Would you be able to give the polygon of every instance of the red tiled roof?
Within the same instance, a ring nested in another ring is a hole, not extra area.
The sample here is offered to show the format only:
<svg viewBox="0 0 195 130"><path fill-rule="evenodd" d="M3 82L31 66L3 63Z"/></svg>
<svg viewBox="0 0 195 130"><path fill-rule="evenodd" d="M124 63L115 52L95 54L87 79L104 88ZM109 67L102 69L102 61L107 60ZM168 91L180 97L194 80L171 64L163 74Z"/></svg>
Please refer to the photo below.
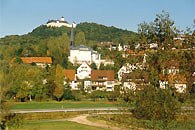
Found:
<svg viewBox="0 0 195 130"><path fill-rule="evenodd" d="M134 54L145 54L145 52L143 51L138 51L128 50L130 51L126 51L125 53Z"/></svg>
<svg viewBox="0 0 195 130"><path fill-rule="evenodd" d="M105 70L92 70L91 73L91 81L114 81L114 71L112 70L109 71Z"/></svg>
<svg viewBox="0 0 195 130"><path fill-rule="evenodd" d="M84 62L87 64L91 69L91 67L87 61Z"/></svg>
<svg viewBox="0 0 195 130"><path fill-rule="evenodd" d="M185 76L180 74L172 74L168 75L168 82L171 84L186 84L187 82Z"/></svg>
<svg viewBox="0 0 195 130"><path fill-rule="evenodd" d="M130 73L124 73L122 79L123 77L123 81L126 81L124 82L131 80L135 82L136 81L140 80L144 80L145 82L149 82L149 76L147 72L137 73L139 72L134 72Z"/></svg>
<svg viewBox="0 0 195 130"><path fill-rule="evenodd" d="M160 80L165 81L167 80L167 77L160 74L159 77Z"/></svg>
<svg viewBox="0 0 195 130"><path fill-rule="evenodd" d="M21 57L21 58L24 64L25 63L50 63L51 65L52 61L51 57Z"/></svg>
<svg viewBox="0 0 195 130"><path fill-rule="evenodd" d="M166 64L167 67L171 68L175 67L173 68L177 69L179 68L179 62L176 60L170 60L172 61L168 61Z"/></svg>
<svg viewBox="0 0 195 130"><path fill-rule="evenodd" d="M75 80L75 70L64 70L64 73L67 78L71 81Z"/></svg>

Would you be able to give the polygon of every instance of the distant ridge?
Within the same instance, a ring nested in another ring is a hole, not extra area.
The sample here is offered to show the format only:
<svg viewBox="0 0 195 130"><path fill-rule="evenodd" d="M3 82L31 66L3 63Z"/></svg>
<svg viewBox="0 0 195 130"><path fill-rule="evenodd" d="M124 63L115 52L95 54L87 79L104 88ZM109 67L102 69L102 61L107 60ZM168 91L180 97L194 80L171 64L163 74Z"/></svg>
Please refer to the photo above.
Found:
<svg viewBox="0 0 195 130"><path fill-rule="evenodd" d="M89 40L91 41L98 42L107 41L119 43L126 43L131 40L133 40L137 41L138 39L138 34L132 31L125 30L117 28L113 26L109 27L101 24L84 22L85 23L79 23L75 29L75 35L79 32L84 32L85 36L85 38L88 42ZM33 31L27 34L23 35L20 36L16 35L7 36L3 38L0 38L0 44L5 44L10 43L8 44L13 44L17 43L17 38L21 38L26 39L27 42L29 38L34 40L33 36L34 37L36 37L36 39L46 39L50 37L56 37L60 36L64 33L67 33L69 37L70 35L71 28L65 26L59 27L47 27L46 25L42 25L34 29L33 30ZM15 39L14 43L11 42L14 40L10 41L9 41L10 37ZM37 42L37 40L34 41Z"/></svg>

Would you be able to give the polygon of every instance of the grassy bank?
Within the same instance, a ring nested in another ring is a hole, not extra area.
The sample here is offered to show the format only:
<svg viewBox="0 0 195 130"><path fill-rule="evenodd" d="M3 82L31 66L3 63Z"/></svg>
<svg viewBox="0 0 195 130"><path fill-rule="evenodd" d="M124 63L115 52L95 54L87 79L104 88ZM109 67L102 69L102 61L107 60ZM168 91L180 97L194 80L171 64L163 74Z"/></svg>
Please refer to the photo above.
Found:
<svg viewBox="0 0 195 130"><path fill-rule="evenodd" d="M89 112L50 112L48 113L31 113L17 114L20 115L23 119L24 120L38 120L49 119L47 120L52 119L65 119L74 117L80 114L85 114Z"/></svg>
<svg viewBox="0 0 195 130"><path fill-rule="evenodd" d="M77 123L68 121L57 121L41 120L37 120L33 121L26 121L23 123L23 127L19 129L24 130L110 130L108 129L102 128L90 126Z"/></svg>
<svg viewBox="0 0 195 130"><path fill-rule="evenodd" d="M59 102L53 101L51 102L15 102L11 103L13 104L11 109L18 110L22 109L22 110L26 109L30 110L31 109L60 109L77 108L94 108L111 107L116 107L120 106L116 103L118 102L101 101L95 101L97 102L89 101L67 101Z"/></svg>
<svg viewBox="0 0 195 130"><path fill-rule="evenodd" d="M129 129L155 129L162 130L166 129L164 127L163 129L162 122L158 121L155 121L153 122L149 120L139 120L135 118L131 115L127 114L129 115L121 114L122 115L116 114L117 115L113 114L114 115L107 114L109 115L102 115L92 116L88 117L88 120L95 122L104 121L106 121L108 124L116 126L120 126L120 128ZM169 130L185 130L183 129L194 130L195 128L195 119L194 112L190 112L189 114L187 111L187 113L179 115L177 119L171 122L168 127Z"/></svg>

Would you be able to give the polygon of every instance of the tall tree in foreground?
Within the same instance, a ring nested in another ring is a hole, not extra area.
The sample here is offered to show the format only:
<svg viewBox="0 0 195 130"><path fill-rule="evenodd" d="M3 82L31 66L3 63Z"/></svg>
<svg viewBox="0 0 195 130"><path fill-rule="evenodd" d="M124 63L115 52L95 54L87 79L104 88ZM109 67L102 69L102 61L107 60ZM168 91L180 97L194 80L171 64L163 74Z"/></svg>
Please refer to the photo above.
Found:
<svg viewBox="0 0 195 130"><path fill-rule="evenodd" d="M144 88L146 89L139 91L141 90L136 91L135 101L135 107L133 110L133 114L137 119L141 119L148 120L152 121L154 126L157 122L158 123L165 128L168 128L170 123L174 120L176 120L176 118L179 111L180 113L180 104L177 98L173 96L174 90L168 89L162 89L151 86L149 87Z"/></svg>
<svg viewBox="0 0 195 130"><path fill-rule="evenodd" d="M139 26L138 31L141 37L141 41L140 42L146 45L150 43L156 43L158 44L160 48L168 49L173 46L174 42L173 38L175 37L178 31L174 25L174 21L171 20L170 17L169 13L162 10L162 14L157 14L155 19L154 21L149 23L149 24L145 22L138 25Z"/></svg>
<svg viewBox="0 0 195 130"><path fill-rule="evenodd" d="M63 72L63 68L58 64L56 67L55 81L56 87L55 87L53 95L57 98L58 102L59 101L63 94L64 90L64 79L65 81L64 77L65 79L65 74Z"/></svg>
<svg viewBox="0 0 195 130"><path fill-rule="evenodd" d="M6 80L7 75L6 75L1 72L0 73L0 129L4 130L7 129L15 129L15 130L19 129L22 125L22 116L20 115L14 114L16 113L11 113L10 109L11 107L11 102L10 104L7 100L6 102L6 94L9 90L9 85L10 83Z"/></svg>

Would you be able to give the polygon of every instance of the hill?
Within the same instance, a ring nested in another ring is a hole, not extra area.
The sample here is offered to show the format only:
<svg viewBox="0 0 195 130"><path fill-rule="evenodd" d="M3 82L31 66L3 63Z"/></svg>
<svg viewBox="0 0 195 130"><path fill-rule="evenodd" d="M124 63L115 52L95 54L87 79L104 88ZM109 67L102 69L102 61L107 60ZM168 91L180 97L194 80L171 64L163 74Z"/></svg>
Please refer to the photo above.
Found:
<svg viewBox="0 0 195 130"><path fill-rule="evenodd" d="M105 26L100 24L83 22L77 25L77 26L75 29L75 34L76 36L79 32L83 32L85 37L86 42L91 41L93 41L93 43L104 41L110 41L120 43L126 43L131 40L136 40L138 39L138 35L134 32L117 28L112 26L110 27ZM64 26L57 28L59 27L48 27L44 25L41 25L33 30L33 31L27 34L20 36L16 35L8 36L5 37L0 39L0 44L14 44L18 43L23 44L28 43L32 43L34 44L39 43L40 39L47 39L51 37L57 37L62 36L63 32L64 33L68 34L69 37L70 35L71 28L69 28Z"/></svg>

